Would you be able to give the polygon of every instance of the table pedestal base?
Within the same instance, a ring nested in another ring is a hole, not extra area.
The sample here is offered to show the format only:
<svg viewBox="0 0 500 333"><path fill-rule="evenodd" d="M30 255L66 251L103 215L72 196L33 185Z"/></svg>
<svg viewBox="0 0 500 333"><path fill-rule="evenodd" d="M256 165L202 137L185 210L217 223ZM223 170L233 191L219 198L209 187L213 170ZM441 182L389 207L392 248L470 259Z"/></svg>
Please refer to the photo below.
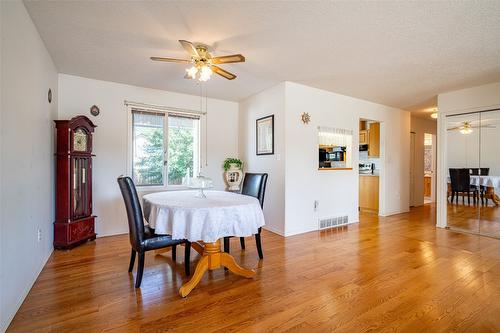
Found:
<svg viewBox="0 0 500 333"><path fill-rule="evenodd" d="M214 243L205 243L202 256L196 267L195 271L191 279L180 288L179 292L182 297L186 297L197 285L207 270L212 270L224 267L228 268L232 272L247 278L252 278L256 274L254 270L246 269L238 265L233 257L229 254L221 251L221 247L220 240L218 240ZM199 245L196 243L191 243L195 244Z"/></svg>

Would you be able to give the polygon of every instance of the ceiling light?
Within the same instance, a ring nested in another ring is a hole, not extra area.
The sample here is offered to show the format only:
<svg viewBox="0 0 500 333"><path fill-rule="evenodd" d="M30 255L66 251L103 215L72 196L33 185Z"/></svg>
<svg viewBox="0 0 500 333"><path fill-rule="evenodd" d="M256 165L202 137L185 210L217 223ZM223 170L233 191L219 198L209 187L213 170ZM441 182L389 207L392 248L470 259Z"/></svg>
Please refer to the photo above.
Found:
<svg viewBox="0 0 500 333"><path fill-rule="evenodd" d="M199 81L208 81L210 78L212 74L212 70L209 66L205 65L202 67L201 68L199 77Z"/></svg>
<svg viewBox="0 0 500 333"><path fill-rule="evenodd" d="M435 112L430 115L432 117L430 118L437 119L438 118L438 114L439 113Z"/></svg>
<svg viewBox="0 0 500 333"><path fill-rule="evenodd" d="M190 67L192 68L186 69L187 76L188 75L191 79L195 79L196 77L197 72L198 74L198 68L197 68L194 66Z"/></svg>
<svg viewBox="0 0 500 333"><path fill-rule="evenodd" d="M460 129L460 133L465 135L469 134L473 132L472 128L469 126L466 125L464 126Z"/></svg>

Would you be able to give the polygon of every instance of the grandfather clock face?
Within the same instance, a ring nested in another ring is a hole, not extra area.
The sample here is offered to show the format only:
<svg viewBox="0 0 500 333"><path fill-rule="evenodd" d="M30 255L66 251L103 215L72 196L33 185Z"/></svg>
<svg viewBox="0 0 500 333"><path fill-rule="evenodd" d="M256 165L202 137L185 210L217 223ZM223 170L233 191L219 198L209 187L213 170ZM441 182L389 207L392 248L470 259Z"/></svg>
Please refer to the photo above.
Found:
<svg viewBox="0 0 500 333"><path fill-rule="evenodd" d="M76 129L78 130L74 131L73 138L73 151L80 151L84 152L88 151L87 135L85 131L81 129Z"/></svg>

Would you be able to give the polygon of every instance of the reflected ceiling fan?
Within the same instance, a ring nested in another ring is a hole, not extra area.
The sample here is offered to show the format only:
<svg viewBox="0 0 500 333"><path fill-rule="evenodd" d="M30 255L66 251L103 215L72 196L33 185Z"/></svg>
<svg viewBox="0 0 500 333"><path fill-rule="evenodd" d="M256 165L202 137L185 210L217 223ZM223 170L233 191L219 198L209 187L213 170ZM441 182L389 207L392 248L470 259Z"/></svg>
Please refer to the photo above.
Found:
<svg viewBox="0 0 500 333"><path fill-rule="evenodd" d="M470 121L463 121L461 125L446 129L449 131L454 131L458 130L462 134L468 134L472 133L474 128L497 128L495 127L497 126L485 124L487 125L475 125Z"/></svg>
<svg viewBox="0 0 500 333"><path fill-rule="evenodd" d="M194 44L185 40L178 40L183 47L190 55L190 59L182 59L158 57L151 57L150 60L186 64L192 64L192 68L186 69L185 79L197 79L200 81L206 81L210 79L213 72L229 80L234 80L237 76L215 65L231 63L245 62L245 58L242 54L237 54L225 56L213 57L208 51L207 46L200 44Z"/></svg>

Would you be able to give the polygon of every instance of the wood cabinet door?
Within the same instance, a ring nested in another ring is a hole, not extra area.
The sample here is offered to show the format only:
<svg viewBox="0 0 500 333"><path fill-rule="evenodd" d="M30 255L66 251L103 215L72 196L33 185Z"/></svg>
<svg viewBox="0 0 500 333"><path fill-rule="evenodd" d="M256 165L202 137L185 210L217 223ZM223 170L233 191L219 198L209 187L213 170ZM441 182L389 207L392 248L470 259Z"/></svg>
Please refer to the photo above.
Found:
<svg viewBox="0 0 500 333"><path fill-rule="evenodd" d="M379 157L380 155L380 123L371 123L369 129L368 156L373 157Z"/></svg>
<svg viewBox="0 0 500 333"><path fill-rule="evenodd" d="M365 211L369 212L378 213L379 207L379 176L359 176L359 206L361 211Z"/></svg>
<svg viewBox="0 0 500 333"><path fill-rule="evenodd" d="M367 135L368 137L367 132L366 130L362 130L361 132L360 130L359 137L359 143L360 145L365 144L367 144L368 140Z"/></svg>

